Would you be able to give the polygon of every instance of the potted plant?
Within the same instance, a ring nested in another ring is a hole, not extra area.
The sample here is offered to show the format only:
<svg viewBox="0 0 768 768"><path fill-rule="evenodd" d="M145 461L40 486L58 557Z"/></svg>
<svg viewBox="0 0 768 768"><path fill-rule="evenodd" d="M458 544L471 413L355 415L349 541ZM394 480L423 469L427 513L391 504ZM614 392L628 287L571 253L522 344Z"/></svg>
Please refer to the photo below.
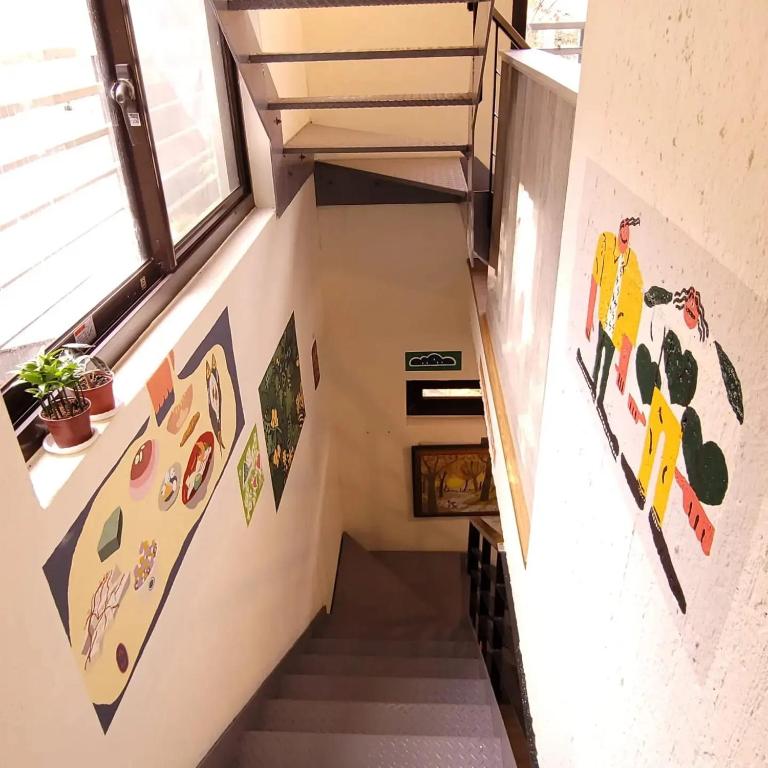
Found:
<svg viewBox="0 0 768 768"><path fill-rule="evenodd" d="M88 345L70 344L64 346L65 354L78 365L78 378L83 395L91 402L91 415L96 416L111 412L116 408L116 404L113 387L114 375L108 366L99 358L87 353L78 355L74 353L83 349L89 349Z"/></svg>
<svg viewBox="0 0 768 768"><path fill-rule="evenodd" d="M56 444L61 448L69 448L82 444L91 438L92 434L90 419L91 403L84 395L79 380L82 371L77 361L63 349L57 349L47 352L43 350L33 359L20 367L15 371L20 383L27 384L26 391L41 402L41 418Z"/></svg>

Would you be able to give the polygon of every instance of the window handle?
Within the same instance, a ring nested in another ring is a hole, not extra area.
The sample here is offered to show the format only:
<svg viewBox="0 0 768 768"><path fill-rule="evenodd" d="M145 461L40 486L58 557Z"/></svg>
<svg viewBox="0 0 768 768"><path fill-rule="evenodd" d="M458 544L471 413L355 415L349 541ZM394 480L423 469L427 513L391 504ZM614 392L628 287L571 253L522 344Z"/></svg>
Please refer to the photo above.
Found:
<svg viewBox="0 0 768 768"><path fill-rule="evenodd" d="M142 125L137 103L136 87L131 76L130 65L124 64L117 64L115 68L116 79L110 90L110 95L114 102L120 107L127 130L131 145L135 147L135 141L131 129Z"/></svg>

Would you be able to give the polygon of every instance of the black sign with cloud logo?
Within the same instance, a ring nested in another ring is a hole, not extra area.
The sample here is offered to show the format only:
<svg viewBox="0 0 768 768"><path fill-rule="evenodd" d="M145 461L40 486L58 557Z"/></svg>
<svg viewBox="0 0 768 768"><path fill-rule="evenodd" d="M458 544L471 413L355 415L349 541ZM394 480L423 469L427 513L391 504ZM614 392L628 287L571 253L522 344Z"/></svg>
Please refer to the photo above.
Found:
<svg viewBox="0 0 768 768"><path fill-rule="evenodd" d="M457 371L461 370L462 364L462 353L459 351L423 351L419 352L405 352L405 371L429 371L444 370Z"/></svg>

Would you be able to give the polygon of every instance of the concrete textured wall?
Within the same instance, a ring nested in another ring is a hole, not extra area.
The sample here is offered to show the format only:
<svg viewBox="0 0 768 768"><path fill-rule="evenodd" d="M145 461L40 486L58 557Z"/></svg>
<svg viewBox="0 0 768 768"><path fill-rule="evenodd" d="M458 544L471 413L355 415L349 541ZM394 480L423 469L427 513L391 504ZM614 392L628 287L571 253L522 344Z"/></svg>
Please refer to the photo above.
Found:
<svg viewBox="0 0 768 768"><path fill-rule="evenodd" d="M744 284L764 303L768 295L768 225L765 194L768 187L768 154L763 143L768 124L767 71L762 53L768 34L768 7L763 3L683 2L591 0L577 115L550 356L528 566L522 567L508 495L501 489L506 539L541 766L707 768L768 765L768 566L765 474L758 469L750 477L757 509L727 511L756 520L750 536L732 558L707 561L702 569L716 567L734 587L701 595L696 611L682 616L658 581L658 557L641 541L649 532L608 449L572 354L573 296L587 289L573 284L583 255L578 234L584 230L583 187L588 162L595 163L706 253L715 272L724 274L711 318L741 340L742 384L749 397L753 416L765 417L765 315L753 316L740 330L729 326ZM690 643L708 607L722 618L718 632ZM688 539L673 542L675 557L688 543ZM752 449L766 457L763 439ZM680 253L667 254L671 271ZM584 336L581 306L578 333Z"/></svg>

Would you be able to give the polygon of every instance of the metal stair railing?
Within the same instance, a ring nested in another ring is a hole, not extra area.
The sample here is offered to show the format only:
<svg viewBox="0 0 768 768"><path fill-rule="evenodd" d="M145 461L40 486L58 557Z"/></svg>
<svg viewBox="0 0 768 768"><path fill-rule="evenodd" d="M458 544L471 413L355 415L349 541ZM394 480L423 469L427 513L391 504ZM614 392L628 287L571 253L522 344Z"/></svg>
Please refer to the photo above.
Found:
<svg viewBox="0 0 768 768"><path fill-rule="evenodd" d="M256 33L243 11L370 6L389 6L456 3L464 0L208 0L236 62L269 138L272 152L272 167L277 211L279 216L312 172L314 156L320 149L293 139L285 146L281 127L283 110L302 109L336 109L466 106L469 114L466 145L402 139L375 144L377 150L389 152L454 152L458 149L465 155L468 192L468 245L472 256L472 189L473 139L494 5L493 0L476 0L467 5L473 13L473 42L468 46L409 48L368 50L299 52L295 51L267 52L262 50ZM437 57L469 57L472 67L469 91L462 93L406 94L390 96L288 97L278 95L268 63L436 58ZM362 141L360 146L345 146L341 141L339 146L323 145L322 150L329 152L339 151L348 154L371 152L372 148Z"/></svg>

